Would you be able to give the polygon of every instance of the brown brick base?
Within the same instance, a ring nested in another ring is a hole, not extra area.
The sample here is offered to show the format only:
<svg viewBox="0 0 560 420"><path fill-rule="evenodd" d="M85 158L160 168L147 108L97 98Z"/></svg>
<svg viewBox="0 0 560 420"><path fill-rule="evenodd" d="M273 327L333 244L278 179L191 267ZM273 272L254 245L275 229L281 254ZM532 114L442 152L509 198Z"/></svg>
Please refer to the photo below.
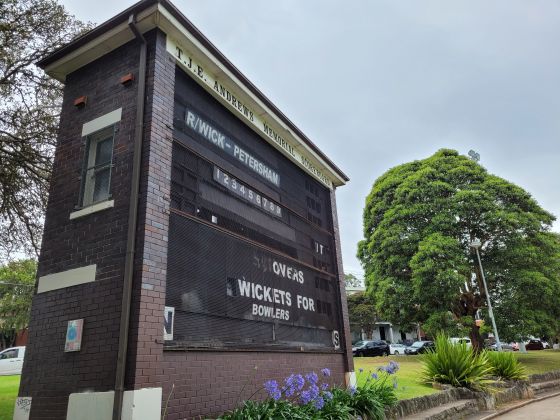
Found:
<svg viewBox="0 0 560 420"><path fill-rule="evenodd" d="M344 354L335 354L239 352L165 351L163 365L163 409L168 398L167 420L189 419L199 417L216 416L235 407L239 403L250 398L256 400L265 398L266 394L262 387L264 382L270 379L281 380L293 373L307 373L314 371L321 377L320 369L329 368L333 374L327 379L330 384L344 386L344 373L341 368L344 364ZM173 393L169 398L173 386Z"/></svg>

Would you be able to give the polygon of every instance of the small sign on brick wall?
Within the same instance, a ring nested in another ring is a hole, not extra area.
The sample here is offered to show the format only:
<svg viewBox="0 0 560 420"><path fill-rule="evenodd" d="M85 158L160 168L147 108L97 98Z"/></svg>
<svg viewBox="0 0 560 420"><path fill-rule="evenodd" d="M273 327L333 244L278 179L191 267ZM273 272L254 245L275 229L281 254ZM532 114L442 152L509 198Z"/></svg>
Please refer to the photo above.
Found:
<svg viewBox="0 0 560 420"><path fill-rule="evenodd" d="M171 307L165 306L164 313L164 340L173 340L174 314L175 310L174 307Z"/></svg>
<svg viewBox="0 0 560 420"><path fill-rule="evenodd" d="M79 319L75 320L68 321L65 346L65 352L81 351L81 346L83 327L84 319Z"/></svg>

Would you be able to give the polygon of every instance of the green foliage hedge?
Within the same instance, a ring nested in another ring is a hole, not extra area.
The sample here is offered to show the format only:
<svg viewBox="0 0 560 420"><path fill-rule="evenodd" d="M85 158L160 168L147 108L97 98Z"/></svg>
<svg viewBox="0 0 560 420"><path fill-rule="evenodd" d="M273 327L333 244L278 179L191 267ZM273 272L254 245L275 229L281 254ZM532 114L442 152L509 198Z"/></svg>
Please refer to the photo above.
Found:
<svg viewBox="0 0 560 420"><path fill-rule="evenodd" d="M448 337L444 334L439 334L435 341L435 350L427 353L421 356L421 360L424 366L422 373L422 380L426 383L430 383L435 382L445 384L449 384L455 387L464 387L476 390L481 390L487 388L493 368L489 365L487 356L485 352L480 353L476 353L464 343L451 343Z"/></svg>
<svg viewBox="0 0 560 420"><path fill-rule="evenodd" d="M525 368L517 359L513 352L487 352L487 356L488 362L492 369L492 374L497 377L506 380L527 380L527 374Z"/></svg>
<svg viewBox="0 0 560 420"><path fill-rule="evenodd" d="M527 376L525 368L517 359L513 352L500 352L484 351L478 354L464 343L452 343L445 334L439 334L435 342L435 350L421 356L421 360L424 366L422 373L422 380L426 383L438 383L451 385L455 387L464 387L476 390L486 389L494 376L502 380L526 380Z"/></svg>
<svg viewBox="0 0 560 420"><path fill-rule="evenodd" d="M321 371L321 377L313 372L304 375L300 374L293 374L286 378L280 383L273 380L265 382L263 388L268 394L269 398L263 401L246 401L239 407L219 417L220 420L262 420L269 419L312 420L343 420L357 418L380 420L385 418L385 409L396 404L397 400L395 389L397 385L395 377L392 381L388 379L400 368L396 362L391 362L386 366L380 367L377 372L365 372L361 369L358 375L368 375L363 385L359 387L350 387L346 389L334 386L329 383L330 372L327 368Z"/></svg>

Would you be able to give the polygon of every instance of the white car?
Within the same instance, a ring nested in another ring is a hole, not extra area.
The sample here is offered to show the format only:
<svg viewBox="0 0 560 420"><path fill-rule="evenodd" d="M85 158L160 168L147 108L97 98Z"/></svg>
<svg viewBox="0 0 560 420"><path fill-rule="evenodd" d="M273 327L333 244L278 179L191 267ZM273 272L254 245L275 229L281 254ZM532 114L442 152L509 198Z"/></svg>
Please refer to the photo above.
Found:
<svg viewBox="0 0 560 420"><path fill-rule="evenodd" d="M451 343L456 344L466 344L467 349L468 348L472 347L471 339L467 337L457 338L459 337L453 337L449 339Z"/></svg>
<svg viewBox="0 0 560 420"><path fill-rule="evenodd" d="M404 355L406 346L403 344L390 344L390 354L393 355Z"/></svg>
<svg viewBox="0 0 560 420"><path fill-rule="evenodd" d="M0 352L0 375L20 375L22 371L23 362L25 353L25 347L13 347L4 350Z"/></svg>

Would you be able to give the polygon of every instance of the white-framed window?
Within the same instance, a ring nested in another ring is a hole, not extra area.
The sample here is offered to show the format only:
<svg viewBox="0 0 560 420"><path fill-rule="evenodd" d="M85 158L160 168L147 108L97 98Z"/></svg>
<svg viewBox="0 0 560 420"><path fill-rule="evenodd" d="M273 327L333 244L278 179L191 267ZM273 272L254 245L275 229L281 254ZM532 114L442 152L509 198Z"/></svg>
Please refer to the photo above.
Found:
<svg viewBox="0 0 560 420"><path fill-rule="evenodd" d="M111 180L113 149L115 130L115 126L111 125L86 136L86 150L84 158L84 166L82 176L82 185L80 203L80 207L86 207L110 199L111 195Z"/></svg>

